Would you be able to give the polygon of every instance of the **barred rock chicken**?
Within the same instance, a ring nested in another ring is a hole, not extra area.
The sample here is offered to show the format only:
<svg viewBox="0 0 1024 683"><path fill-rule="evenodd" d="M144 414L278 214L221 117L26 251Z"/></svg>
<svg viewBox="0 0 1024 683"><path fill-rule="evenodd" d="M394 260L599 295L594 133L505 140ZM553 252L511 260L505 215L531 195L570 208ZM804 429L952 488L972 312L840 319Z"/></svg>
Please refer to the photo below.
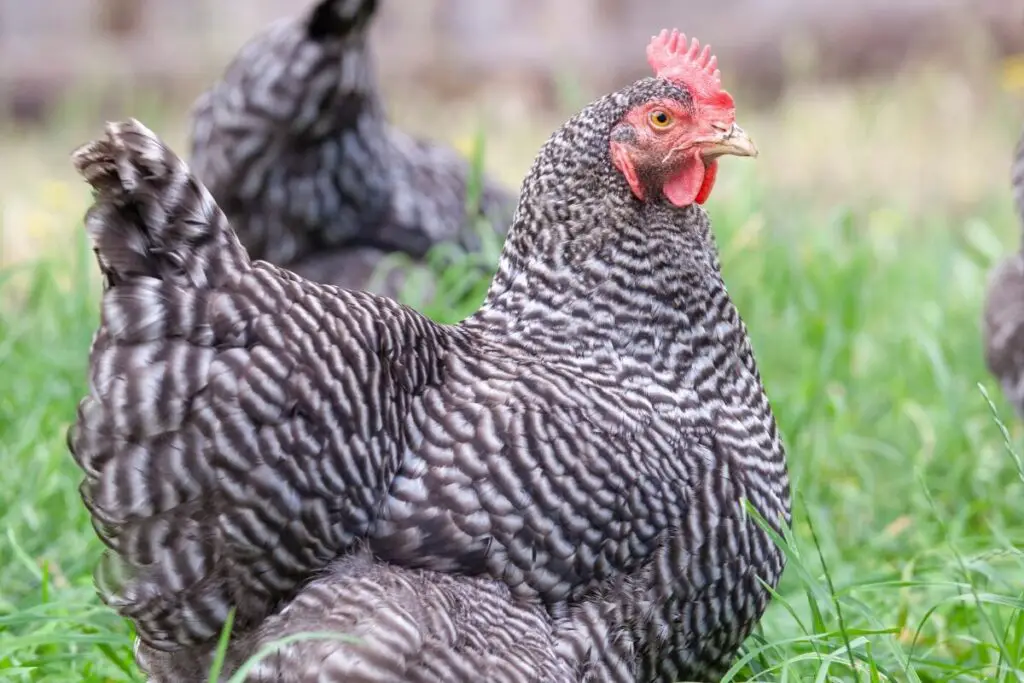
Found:
<svg viewBox="0 0 1024 683"><path fill-rule="evenodd" d="M397 251L419 260L435 244L452 241L467 249L479 249L480 218L504 235L515 206L511 194L486 179L479 190L476 213L467 213L467 183L471 166L453 150L443 145L415 139L388 125L377 90L366 34L377 0L321 0L303 16L277 22L246 44L225 71L224 78L198 99L192 114L192 170L214 195L251 257L267 260L316 281L354 288L373 287L380 293L395 295L404 280L404 272L393 268L380 285L373 277L384 256Z"/></svg>
<svg viewBox="0 0 1024 683"><path fill-rule="evenodd" d="M661 32L647 48L654 75L599 99L574 116L543 145L526 179L493 283L480 310L458 325L440 325L385 297L318 284L248 256L211 194L155 135L136 121L109 125L105 137L76 151L73 163L97 193L86 222L107 287L90 358L90 390L69 433L69 448L85 474L82 493L98 534L110 548L100 582L107 601L137 625L142 662L157 656L183 668L215 641L233 605L235 636L244 641L311 601L322 614L341 613L362 596L331 588L331 567L365 546L383 573L428 570L462 582L474 576L509 589L506 615L478 626L491 641L538 604L549 614L550 645L586 682L712 680L721 675L763 612L784 568L783 555L744 507L748 501L777 529L790 523L790 495L783 447L741 317L728 296L703 202L711 195L721 155L755 156L710 53L676 33ZM364 633L390 647L418 651L421 633L399 628ZM425 628L446 629L439 614L428 611ZM500 681L550 680L509 674ZM305 624L312 631L329 621L318 617ZM457 633L448 660L461 656ZM479 680L440 673L435 680ZM404 680L384 673L364 681ZM328 670L320 680L349 680Z"/></svg>
<svg viewBox="0 0 1024 683"><path fill-rule="evenodd" d="M225 670L234 672L243 662L280 639L308 633L314 637L297 641L254 663L246 679L252 683L302 682L377 683L383 681L433 683L496 681L547 683L576 683L587 680L589 635L574 626L575 619L562 620L557 627L540 604L515 601L506 585L494 580L395 567L374 560L363 552L341 557L278 612L229 646ZM207 682L213 647L194 648L190 656L180 651L166 652L142 646L138 649L140 666L149 673L151 682Z"/></svg>
<svg viewBox="0 0 1024 683"><path fill-rule="evenodd" d="M986 366L999 381L1006 397L1014 406L1018 414L1024 418L1024 243L1018 252L1004 259L993 270L990 276L984 314L983 328ZM1011 183L1022 228L1024 228L1024 133L1022 133L1017 146L1011 169Z"/></svg>

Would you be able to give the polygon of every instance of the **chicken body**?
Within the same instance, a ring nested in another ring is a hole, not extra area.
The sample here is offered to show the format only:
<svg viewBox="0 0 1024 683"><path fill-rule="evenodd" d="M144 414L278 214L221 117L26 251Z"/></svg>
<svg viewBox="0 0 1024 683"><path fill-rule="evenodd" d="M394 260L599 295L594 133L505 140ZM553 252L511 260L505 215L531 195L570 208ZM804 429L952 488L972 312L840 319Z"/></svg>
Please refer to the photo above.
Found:
<svg viewBox="0 0 1024 683"><path fill-rule="evenodd" d="M672 101L692 108L692 94L670 79L648 78L590 104L546 142L527 178L497 273L482 309L459 325L444 327L384 297L320 285L268 263L250 260L212 196L171 151L138 122L110 125L106 137L77 151L74 163L98 194L86 221L107 285L90 360L90 391L69 434L69 447L86 476L82 491L99 536L111 547L103 590L110 604L135 622L143 648L189 659L188 650L214 643L232 604L239 634L261 633L275 616L295 611L309 580L365 543L374 556L399 568L489 578L506 586L517 605L542 604L554 635L566 619L577 640L564 664L594 682L712 680L721 675L763 612L783 569L783 554L744 509L747 500L777 529L790 522L790 498L784 451L741 319L724 286L707 215L696 203L680 208L657 196L640 201L609 158L609 139L627 113L649 101Z"/></svg>
<svg viewBox="0 0 1024 683"><path fill-rule="evenodd" d="M984 310L983 328L985 360L987 368L998 380L1005 395L1015 408L1018 415L1024 417L1024 250L1023 243L1017 252L1003 259L990 274ZM1017 144L1011 168L1011 185L1022 228L1024 230L1024 132Z"/></svg>
<svg viewBox="0 0 1024 683"><path fill-rule="evenodd" d="M252 663L246 680L252 683L478 683L482 681L512 683L583 683L592 679L588 676L589 641L580 637L583 632L572 619L552 620L539 602L516 601L504 584L492 580L401 568L374 560L367 552L358 552L338 558L318 578L308 584L278 612L229 645L224 671L231 672L266 651L266 655ZM139 662L152 683L206 683L214 654L212 643L187 652L158 650L142 644L138 649Z"/></svg>
<svg viewBox="0 0 1024 683"><path fill-rule="evenodd" d="M471 174L468 162L448 146L413 138L388 124L378 93L367 37L378 0L320 0L302 15L277 22L243 46L219 82L202 95L193 106L191 168L212 193L252 257L269 261L319 282L395 295L406 278L401 269L391 269L380 282L373 276L387 255L402 252L418 262L436 243L454 243L469 251L480 248L480 229L493 230L503 237L516 204L513 195L487 178L480 179L475 208L467 209L467 188Z"/></svg>

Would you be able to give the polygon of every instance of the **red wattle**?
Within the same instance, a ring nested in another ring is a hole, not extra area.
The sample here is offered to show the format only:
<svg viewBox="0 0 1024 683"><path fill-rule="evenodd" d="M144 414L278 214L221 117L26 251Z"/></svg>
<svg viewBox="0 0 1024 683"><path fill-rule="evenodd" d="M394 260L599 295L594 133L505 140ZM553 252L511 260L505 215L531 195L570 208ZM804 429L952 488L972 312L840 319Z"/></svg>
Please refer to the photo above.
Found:
<svg viewBox="0 0 1024 683"><path fill-rule="evenodd" d="M713 160L705 169L703 181L700 189L694 201L699 204L703 204L708 198L713 188L717 173L717 160Z"/></svg>
<svg viewBox="0 0 1024 683"><path fill-rule="evenodd" d="M663 191L667 199L674 205L678 207L685 207L697 201L705 186L705 167L703 162L696 154L686 160L675 175L670 177L664 184Z"/></svg>

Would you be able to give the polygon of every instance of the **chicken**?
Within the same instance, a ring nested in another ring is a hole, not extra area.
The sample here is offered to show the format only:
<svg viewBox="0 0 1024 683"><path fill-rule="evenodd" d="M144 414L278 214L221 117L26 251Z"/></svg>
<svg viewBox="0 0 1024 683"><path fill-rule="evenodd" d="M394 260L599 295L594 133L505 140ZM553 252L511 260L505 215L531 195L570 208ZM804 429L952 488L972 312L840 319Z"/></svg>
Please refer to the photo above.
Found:
<svg viewBox="0 0 1024 683"><path fill-rule="evenodd" d="M212 196L157 136L135 121L109 125L105 137L76 151L73 163L96 192L85 222L105 280L101 322L90 353L90 389L68 434L69 448L85 476L81 491L99 536L110 548L99 583L106 600L135 624L143 650L188 654L216 640L232 605L238 635L257 631L328 565L363 545L379 560L399 567L500 581L517 601L539 601L555 621L567 619L586 635L588 681L712 680L721 675L764 611L784 568L783 554L745 509L746 500L778 531L791 520L785 453L744 326L723 282L704 202L711 195L721 155L756 156L756 148L736 122L733 100L721 87L714 57L677 33L662 32L647 48L655 74L587 105L544 143L526 179L494 280L481 309L458 325L441 325L385 297L314 283L266 262L251 261Z"/></svg>
<svg viewBox="0 0 1024 683"><path fill-rule="evenodd" d="M984 312L983 329L985 362L989 371L999 382L1006 397L1013 405L1019 416L1024 417L1024 243L1017 252L1003 259L990 274ZM1024 228L1024 132L1021 133L1011 168L1011 184L1022 228Z"/></svg>
<svg viewBox="0 0 1024 683"><path fill-rule="evenodd" d="M251 683L296 683L332 681L348 683L379 683L386 681L417 683L477 683L481 681L505 681L509 683L581 683L588 680L589 633L578 628L572 619L553 621L539 602L514 601L507 586L497 581L389 566L362 552L344 556L308 585L278 613L229 645L224 671L233 672L255 655L246 679ZM140 646L140 664L152 683L206 683L215 648L207 645L184 656L181 651L167 652ZM287 638L297 639L275 650L271 644Z"/></svg>
<svg viewBox="0 0 1024 683"><path fill-rule="evenodd" d="M287 267L308 279L350 288L367 288L393 296L401 289L406 273L393 268L380 283L374 276L387 255L400 251L418 262L436 243L455 243L468 250L480 249L480 229L496 230L503 237L515 206L513 195L485 177L475 195L476 209L467 212L467 186L471 166L452 149L440 144L415 139L388 124L377 90L366 34L377 5L377 0L321 0L300 17L279 21L248 42L230 64L221 80L201 96L193 107L191 168L212 193L252 257Z"/></svg>

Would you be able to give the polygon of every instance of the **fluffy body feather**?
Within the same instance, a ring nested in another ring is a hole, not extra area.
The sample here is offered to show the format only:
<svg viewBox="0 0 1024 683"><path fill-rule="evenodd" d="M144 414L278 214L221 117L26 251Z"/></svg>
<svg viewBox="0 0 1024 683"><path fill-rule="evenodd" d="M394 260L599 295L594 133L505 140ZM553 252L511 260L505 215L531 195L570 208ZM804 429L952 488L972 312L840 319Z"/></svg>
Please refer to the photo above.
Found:
<svg viewBox="0 0 1024 683"><path fill-rule="evenodd" d="M467 213L467 183L471 172L468 162L446 145L415 139L388 124L378 92L366 35L377 7L377 0L319 0L302 15L277 22L247 43L227 68L223 78L199 98L193 108L191 168L213 194L252 257L273 262L315 281L395 295L404 280L403 271L393 268L379 284L372 276L388 254L399 252L418 260L436 243L455 243L470 251L480 248L479 229L493 229L503 236L515 205L513 195L484 177L476 211Z"/></svg>
<svg viewBox="0 0 1024 683"><path fill-rule="evenodd" d="M234 671L249 659L263 652L269 653L252 665L247 678L251 683L477 683L482 680L509 683L583 683L590 680L588 660L593 652L572 619L553 621L539 602L516 601L505 585L492 580L405 569L376 561L361 551L338 559L318 578L303 588L284 608L229 645L225 671ZM136 656L153 683L205 683L213 657L214 645L200 646L187 653L162 651L140 644ZM285 646L273 647L284 639Z"/></svg>
<svg viewBox="0 0 1024 683"><path fill-rule="evenodd" d="M984 311L983 328L985 360L987 368L998 380L1006 397L1014 406L1019 416L1024 417L1024 253L1021 249L1001 261L990 274ZM1011 185L1022 228L1024 230L1024 132L1016 148L1011 168Z"/></svg>
<svg viewBox="0 0 1024 683"><path fill-rule="evenodd" d="M555 623L571 622L577 662L587 660L587 681L712 680L723 672L764 610L783 569L783 555L743 508L747 499L777 528L789 522L790 502L784 451L741 319L724 286L707 216L697 204L679 208L659 197L638 200L609 158L610 131L636 105L661 97L687 105L691 94L669 80L651 77L589 105L545 143L526 181L496 276L482 309L458 326L442 326L384 297L316 284L265 262L251 262L209 192L155 135L136 122L110 125L106 137L77 151L74 164L98 193L86 220L106 281L101 324L90 357L90 390L69 433L69 447L86 475L82 491L99 535L111 548L105 599L136 624L143 646L187 658L189 648L210 646L234 604L239 633L258 633L275 614L286 614L311 578L363 543L379 559L400 567L497 579L517 601L540 601Z"/></svg>

